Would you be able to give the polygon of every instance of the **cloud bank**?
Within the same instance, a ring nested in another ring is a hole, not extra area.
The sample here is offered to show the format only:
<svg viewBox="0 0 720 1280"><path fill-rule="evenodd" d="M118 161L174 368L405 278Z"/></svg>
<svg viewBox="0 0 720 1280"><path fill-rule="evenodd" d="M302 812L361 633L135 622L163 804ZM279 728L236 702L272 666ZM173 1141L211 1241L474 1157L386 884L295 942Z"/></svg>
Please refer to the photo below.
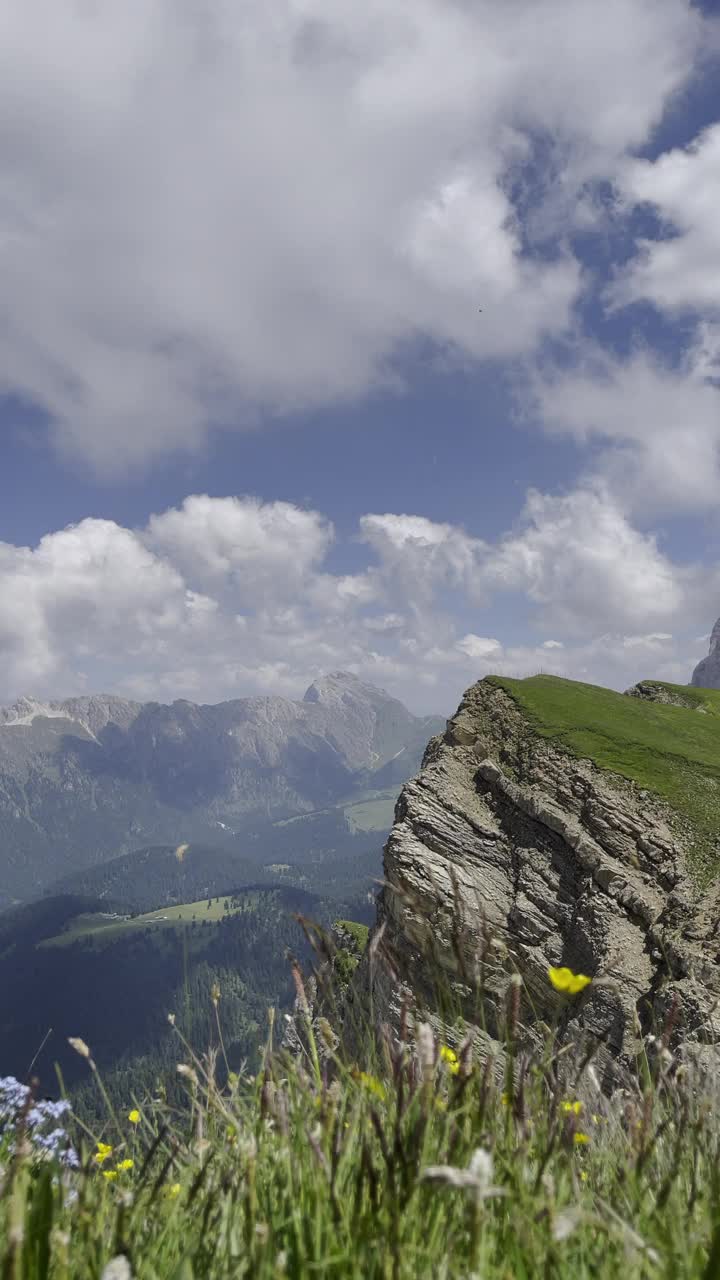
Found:
<svg viewBox="0 0 720 1280"><path fill-rule="evenodd" d="M251 428L265 417L326 406L402 386L402 357L420 336L458 360L516 359L569 328L583 273L566 239L573 227L594 224L593 182L620 181L626 202L654 199L684 226L682 242L651 249L624 289L679 306L710 288L698 264L717 236L713 199L696 196L712 172L717 136L709 134L692 158L669 157L664 167L628 163L628 152L645 141L671 99L687 82L708 39L708 23L688 0L480 0L280 0L270 6L223 0L126 0L122 3L28 0L0 16L0 284L0 388L46 410L57 446L108 474L201 445L210 427ZM533 239L556 233L552 252L533 252ZM677 283L695 263L695 285Z"/></svg>
<svg viewBox="0 0 720 1280"><path fill-rule="evenodd" d="M623 686L646 674L684 680L705 646L696 636L704 621L708 593L720 589L719 573L672 563L652 538L633 528L609 495L583 489L560 498L531 493L516 528L491 545L458 527L404 514L367 514L358 531L367 549L367 565L350 576L329 573L324 563L336 535L323 514L280 502L264 504L255 498L191 495L178 507L152 516L146 527L132 531L109 520L89 519L45 536L34 549L0 543L0 699L7 703L23 693L49 697L104 690L142 699L220 700L256 692L299 696L313 677L341 667L390 689L418 711L447 710L472 680L490 672L523 675L541 670ZM504 595L528 601L519 631L532 642L487 633L490 605ZM678 616L693 636L673 636Z"/></svg>

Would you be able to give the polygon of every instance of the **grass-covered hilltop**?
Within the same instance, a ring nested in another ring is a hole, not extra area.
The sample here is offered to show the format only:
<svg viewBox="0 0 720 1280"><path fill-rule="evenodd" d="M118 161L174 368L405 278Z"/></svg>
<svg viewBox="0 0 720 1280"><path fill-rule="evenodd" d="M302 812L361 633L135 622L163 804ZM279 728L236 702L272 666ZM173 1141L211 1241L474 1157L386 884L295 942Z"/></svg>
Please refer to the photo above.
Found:
<svg viewBox="0 0 720 1280"><path fill-rule="evenodd" d="M589 758L601 769L616 773L660 797L671 806L681 824L685 822L690 844L690 855L698 874L712 876L717 869L711 856L720 838L720 691L645 680L624 694L593 685L542 675L523 680L492 676L489 680L510 695L538 733L581 758Z"/></svg>
<svg viewBox="0 0 720 1280"><path fill-rule="evenodd" d="M387 844L377 926L368 933L358 898L256 883L228 895L202 894L199 856L187 902L162 889L165 852L97 872L71 887L117 895L145 862L153 871L147 896L134 881L132 905L66 893L0 917L0 961L36 966L46 1015L60 1022L60 1087L48 1078L48 1045L35 1057L22 1008L33 1001L31 968L0 1004L23 1049L13 1074L0 1079L0 1279L9 1280L223 1280L326 1276L346 1280L572 1280L712 1280L720 1275L720 1123L718 1115L720 975L715 850L720 824L720 692L644 681L627 694L539 675L522 681L490 676L471 687L444 731L429 742L420 771L401 791ZM53 971L63 977L66 1002L51 999ZM97 995L83 1025L83 984ZM134 1044L133 1001L144 1023ZM225 858L207 863L214 875L226 874ZM153 1018L157 1051L147 1052ZM65 1075L76 1084L62 1099Z"/></svg>

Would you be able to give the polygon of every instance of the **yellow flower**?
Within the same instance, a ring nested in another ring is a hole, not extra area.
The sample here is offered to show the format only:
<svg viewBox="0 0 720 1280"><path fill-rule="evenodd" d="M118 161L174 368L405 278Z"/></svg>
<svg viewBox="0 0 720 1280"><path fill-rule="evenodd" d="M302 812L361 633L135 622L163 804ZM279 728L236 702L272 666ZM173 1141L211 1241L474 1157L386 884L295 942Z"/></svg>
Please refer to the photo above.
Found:
<svg viewBox="0 0 720 1280"><path fill-rule="evenodd" d="M382 1083L375 1077L362 1071L359 1078L362 1085L369 1091L373 1093L383 1101L386 1096L385 1088Z"/></svg>
<svg viewBox="0 0 720 1280"><path fill-rule="evenodd" d="M580 1132L575 1132L573 1136L573 1140L576 1145L583 1145L588 1144L590 1140L588 1135L584 1133Z"/></svg>
<svg viewBox="0 0 720 1280"><path fill-rule="evenodd" d="M117 1170L124 1172L129 1170L134 1167L134 1161L130 1158L126 1158L117 1165Z"/></svg>
<svg viewBox="0 0 720 1280"><path fill-rule="evenodd" d="M572 1113L576 1115L580 1115L582 1108L582 1104L579 1100L573 1101L565 1100L562 1104L562 1110L567 1114Z"/></svg>
<svg viewBox="0 0 720 1280"><path fill-rule="evenodd" d="M141 1119L141 1113L137 1108L133 1108L128 1114L127 1118L130 1123L134 1125L138 1125Z"/></svg>
<svg viewBox="0 0 720 1280"><path fill-rule="evenodd" d="M173 1199L179 1195L181 1190L181 1184L176 1182L176 1183L169 1185L165 1188L165 1193L168 1198Z"/></svg>
<svg viewBox="0 0 720 1280"><path fill-rule="evenodd" d="M549 979L556 990L572 994L576 994L585 989L593 980L584 974L575 974L567 967L551 967L548 970Z"/></svg>
<svg viewBox="0 0 720 1280"><path fill-rule="evenodd" d="M109 1182L116 1179L118 1175L116 1170L110 1170L106 1171L103 1171L103 1176L105 1180Z"/></svg>
<svg viewBox="0 0 720 1280"><path fill-rule="evenodd" d="M100 1165L112 1155L112 1146L98 1141L97 1146L97 1151L94 1156L94 1160Z"/></svg>
<svg viewBox="0 0 720 1280"><path fill-rule="evenodd" d="M581 1170L580 1174L580 1178L582 1182L587 1182L588 1178L588 1174L585 1170Z"/></svg>
<svg viewBox="0 0 720 1280"><path fill-rule="evenodd" d="M503 1092L501 1096L501 1103L504 1107L508 1106L510 1101L509 1096L507 1092Z"/></svg>
<svg viewBox="0 0 720 1280"><path fill-rule="evenodd" d="M459 1063L457 1055L453 1049L446 1045L441 1045L440 1050L440 1059L447 1065L449 1072L453 1075L457 1075L459 1071Z"/></svg>

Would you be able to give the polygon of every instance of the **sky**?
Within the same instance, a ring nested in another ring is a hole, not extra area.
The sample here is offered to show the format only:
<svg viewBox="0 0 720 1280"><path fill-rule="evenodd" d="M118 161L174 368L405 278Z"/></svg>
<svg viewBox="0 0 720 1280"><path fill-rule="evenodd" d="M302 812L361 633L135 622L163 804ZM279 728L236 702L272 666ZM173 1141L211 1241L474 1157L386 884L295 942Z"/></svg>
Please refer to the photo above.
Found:
<svg viewBox="0 0 720 1280"><path fill-rule="evenodd" d="M720 609L720 4L669 0L277 0L28 0L0 12L0 702L104 692L142 699L215 701L265 693L297 698L317 675L342 669L389 690L416 713L452 714L465 688L491 671L521 677L541 671L623 689L643 677L688 682Z"/></svg>

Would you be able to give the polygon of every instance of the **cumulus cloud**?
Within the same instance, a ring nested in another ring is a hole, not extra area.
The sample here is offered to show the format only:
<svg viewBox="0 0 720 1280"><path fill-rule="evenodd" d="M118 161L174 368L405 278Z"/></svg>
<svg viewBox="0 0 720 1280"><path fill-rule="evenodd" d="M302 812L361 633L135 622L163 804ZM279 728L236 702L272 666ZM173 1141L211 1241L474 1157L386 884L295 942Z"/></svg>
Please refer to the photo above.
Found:
<svg viewBox="0 0 720 1280"><path fill-rule="evenodd" d="M701 327L681 366L669 368L647 350L639 349L623 360L589 346L574 369L544 368L530 376L531 399L547 430L596 447L588 473L602 478L626 510L647 515L657 513L714 509L720 484L720 395L712 377L720 374L718 333L713 326Z"/></svg>
<svg viewBox="0 0 720 1280"><path fill-rule="evenodd" d="M655 536L640 532L629 523L614 500L606 493L587 488L558 498L531 490L517 531L502 540L485 562L482 575L489 587L521 591L540 608L540 621L574 634L590 634L610 628L635 627L676 616L685 596L683 573L659 550Z"/></svg>
<svg viewBox="0 0 720 1280"><path fill-rule="evenodd" d="M697 62L707 23L687 0L515 0L456 0L280 0L274 5L199 4L184 0L127 0L121 5L80 5L73 0L31 0L6 8L0 20L0 156L4 177L0 206L0 386L46 410L61 448L107 470L198 447L210 425L249 427L266 414L287 414L402 385L400 356L419 335L469 361L520 355L565 328L581 283L580 268L565 244L535 257L525 249L530 213L588 221L587 183L614 173L628 150L642 143ZM478 325L477 298L492 310L493 324ZM538 149L550 147L553 163L537 165ZM527 179L540 168L553 180Z"/></svg>
<svg viewBox="0 0 720 1280"><path fill-rule="evenodd" d="M663 310L674 311L691 308L720 315L720 220L717 215L720 204L720 122L703 131L687 148L669 150L653 161L636 159L627 161L618 174L617 183L626 204L650 204L660 217L665 234L662 238L642 238L637 241L637 254L608 291L608 296L617 306L645 298Z"/></svg>
<svg viewBox="0 0 720 1280"><path fill-rule="evenodd" d="M24 693L47 697L105 690L143 699L171 700L180 696L211 701L263 692L299 696L315 676L340 667L386 687L419 711L452 709L466 685L490 671L522 676L540 670L622 686L646 674L685 680L704 650L696 636L710 598L720 597L720 574L694 566L677 566L661 553L653 536L631 526L607 494L584 489L558 498L531 492L516 528L492 545L457 527L414 515L366 515L360 533L372 563L353 574L332 574L326 564L333 529L321 513L252 498L189 496L179 507L154 515L143 529L129 530L109 520L89 519L45 536L34 549L0 543L0 698L6 702ZM508 594L523 616L510 627L503 605Z"/></svg>
<svg viewBox="0 0 720 1280"><path fill-rule="evenodd" d="M486 553L486 544L464 532L461 528L448 523L434 522L423 516L385 514L362 516L360 522L360 537L375 553L382 565L382 579L394 596L410 603L425 603L441 587L458 588L474 598L480 586L480 568Z"/></svg>
<svg viewBox="0 0 720 1280"><path fill-rule="evenodd" d="M263 503L251 497L242 499L235 497L211 498L206 495L190 495L181 506L151 517L145 537L147 543L165 555L196 585L233 583L245 597L263 590L269 582L277 589L281 582L285 592L302 588L306 574L325 557L334 536L332 525L316 512L303 510L287 502Z"/></svg>

